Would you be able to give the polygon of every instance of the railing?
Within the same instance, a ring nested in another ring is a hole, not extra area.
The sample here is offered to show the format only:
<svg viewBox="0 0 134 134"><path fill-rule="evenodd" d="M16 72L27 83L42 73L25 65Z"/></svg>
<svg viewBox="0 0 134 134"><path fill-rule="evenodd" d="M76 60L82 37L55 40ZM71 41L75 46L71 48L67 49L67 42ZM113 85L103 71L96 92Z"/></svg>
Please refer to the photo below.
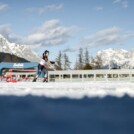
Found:
<svg viewBox="0 0 134 134"><path fill-rule="evenodd" d="M115 70L74 70L68 71L70 70L64 71L49 71L48 76L48 81L53 82L68 82L66 81L70 82L79 81L77 82L86 81L134 81L134 69L117 69Z"/></svg>
<svg viewBox="0 0 134 134"><path fill-rule="evenodd" d="M123 69L125 70L119 69L121 70L117 69L119 70L75 70L59 71L49 71L48 74L48 81L51 82L77 82L94 81L134 81L134 69ZM18 75L23 75L25 74L26 76L31 75L36 75L36 72L31 72L27 73L21 72L23 73L19 72L11 72L13 73L8 72L7 74L9 75L10 74L17 76Z"/></svg>
<svg viewBox="0 0 134 134"><path fill-rule="evenodd" d="M28 75L26 76L31 75L36 75L36 72L7 72L6 75L16 75L14 76L19 75Z"/></svg>

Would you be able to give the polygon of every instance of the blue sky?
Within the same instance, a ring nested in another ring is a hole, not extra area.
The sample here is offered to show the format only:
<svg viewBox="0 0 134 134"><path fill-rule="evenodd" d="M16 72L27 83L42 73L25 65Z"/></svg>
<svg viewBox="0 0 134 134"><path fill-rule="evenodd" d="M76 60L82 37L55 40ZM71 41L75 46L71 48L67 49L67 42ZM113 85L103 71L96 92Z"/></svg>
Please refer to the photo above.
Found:
<svg viewBox="0 0 134 134"><path fill-rule="evenodd" d="M46 49L50 50L51 53L50 58L54 60L59 50L66 52L69 56L71 61L75 63L77 53L79 48L82 47L83 49L88 48L90 55L95 55L98 50L110 48L122 48L128 50L132 50L134 43L134 14L133 16L134 8L134 0L71 0L24 0L0 0L0 34L4 35L10 42L15 42L17 43L30 45L33 49L35 51L40 54Z"/></svg>

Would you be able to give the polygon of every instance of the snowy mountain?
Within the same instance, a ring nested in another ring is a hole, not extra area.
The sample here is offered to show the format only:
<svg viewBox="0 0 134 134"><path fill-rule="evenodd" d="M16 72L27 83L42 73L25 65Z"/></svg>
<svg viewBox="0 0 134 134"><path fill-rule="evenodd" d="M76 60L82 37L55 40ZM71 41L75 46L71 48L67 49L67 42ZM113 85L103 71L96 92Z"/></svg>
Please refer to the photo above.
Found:
<svg viewBox="0 0 134 134"><path fill-rule="evenodd" d="M32 62L37 62L41 59L40 58L36 53L32 51L30 47L28 45L24 45L13 43L11 43L5 38L1 35L0 36L0 52L2 52L16 55L17 56L25 59Z"/></svg>
<svg viewBox="0 0 134 134"><path fill-rule="evenodd" d="M102 68L110 68L108 67L113 68L134 68L134 50L128 51L127 51L123 49L112 49L110 48L105 50L99 51L97 52L96 61L98 56L102 61Z"/></svg>

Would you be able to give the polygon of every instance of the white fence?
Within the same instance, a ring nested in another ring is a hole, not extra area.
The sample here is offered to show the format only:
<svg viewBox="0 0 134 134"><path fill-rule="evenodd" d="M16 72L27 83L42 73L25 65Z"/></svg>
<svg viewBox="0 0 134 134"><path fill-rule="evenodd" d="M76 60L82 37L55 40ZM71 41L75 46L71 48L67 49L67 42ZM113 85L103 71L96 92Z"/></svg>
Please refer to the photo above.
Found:
<svg viewBox="0 0 134 134"><path fill-rule="evenodd" d="M62 82L69 81L67 82L80 81L78 82L85 81L134 81L134 69L123 69L125 70L120 69L117 69L113 70L80 70L58 71L49 71L48 76L48 81L53 82Z"/></svg>

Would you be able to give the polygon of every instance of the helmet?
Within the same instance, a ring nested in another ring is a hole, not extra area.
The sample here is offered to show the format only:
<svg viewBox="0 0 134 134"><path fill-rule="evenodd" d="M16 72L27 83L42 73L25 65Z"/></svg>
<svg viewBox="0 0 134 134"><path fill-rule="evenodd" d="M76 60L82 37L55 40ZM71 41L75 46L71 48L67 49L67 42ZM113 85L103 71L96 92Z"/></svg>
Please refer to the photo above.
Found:
<svg viewBox="0 0 134 134"><path fill-rule="evenodd" d="M45 50L44 53L45 54L49 53L49 51L47 50Z"/></svg>

